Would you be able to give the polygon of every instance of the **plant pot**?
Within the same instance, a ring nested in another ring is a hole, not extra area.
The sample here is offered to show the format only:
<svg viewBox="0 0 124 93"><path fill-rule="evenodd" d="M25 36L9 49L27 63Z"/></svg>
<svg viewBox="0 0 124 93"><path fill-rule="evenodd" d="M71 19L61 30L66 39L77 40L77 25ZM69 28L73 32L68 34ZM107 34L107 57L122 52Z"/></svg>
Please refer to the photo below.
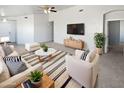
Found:
<svg viewBox="0 0 124 93"><path fill-rule="evenodd" d="M40 82L43 80L39 80L41 81L36 82L31 81L31 83L37 87L37 88L41 87L41 83L43 82Z"/></svg>
<svg viewBox="0 0 124 93"><path fill-rule="evenodd" d="M96 48L96 50L97 54L102 55L103 51L102 52L102 48Z"/></svg>
<svg viewBox="0 0 124 93"><path fill-rule="evenodd" d="M48 50L48 48L43 48L44 52L47 52Z"/></svg>

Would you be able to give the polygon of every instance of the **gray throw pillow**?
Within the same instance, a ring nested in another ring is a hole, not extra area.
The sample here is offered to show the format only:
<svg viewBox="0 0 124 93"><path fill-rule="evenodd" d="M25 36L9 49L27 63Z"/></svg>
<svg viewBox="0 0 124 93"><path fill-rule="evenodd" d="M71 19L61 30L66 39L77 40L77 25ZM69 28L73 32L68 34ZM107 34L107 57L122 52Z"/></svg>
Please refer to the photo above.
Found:
<svg viewBox="0 0 124 93"><path fill-rule="evenodd" d="M2 46L3 50L5 54L5 56L11 55L10 54L14 51L8 46Z"/></svg>
<svg viewBox="0 0 124 93"><path fill-rule="evenodd" d="M8 68L11 75L12 76L22 72L26 70L27 68L26 64L23 62L22 63L21 56L14 56L12 57L5 57L3 58Z"/></svg>
<svg viewBox="0 0 124 93"><path fill-rule="evenodd" d="M80 59L84 61L85 61L87 56L89 52L89 50L84 50L86 51L82 53L84 54L82 54Z"/></svg>

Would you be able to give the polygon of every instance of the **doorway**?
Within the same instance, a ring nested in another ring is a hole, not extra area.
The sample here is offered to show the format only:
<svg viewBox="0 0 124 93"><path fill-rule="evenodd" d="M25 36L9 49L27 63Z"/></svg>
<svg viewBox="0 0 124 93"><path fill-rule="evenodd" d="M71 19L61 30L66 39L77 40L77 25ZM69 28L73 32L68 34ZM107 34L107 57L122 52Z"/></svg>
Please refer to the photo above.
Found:
<svg viewBox="0 0 124 93"><path fill-rule="evenodd" d="M118 50L119 49L120 39L120 21L116 20L118 21L109 21L108 24L108 51Z"/></svg>
<svg viewBox="0 0 124 93"><path fill-rule="evenodd" d="M49 29L51 36L50 34L51 37L50 38L51 42L54 42L54 22L52 21L50 22L49 23Z"/></svg>

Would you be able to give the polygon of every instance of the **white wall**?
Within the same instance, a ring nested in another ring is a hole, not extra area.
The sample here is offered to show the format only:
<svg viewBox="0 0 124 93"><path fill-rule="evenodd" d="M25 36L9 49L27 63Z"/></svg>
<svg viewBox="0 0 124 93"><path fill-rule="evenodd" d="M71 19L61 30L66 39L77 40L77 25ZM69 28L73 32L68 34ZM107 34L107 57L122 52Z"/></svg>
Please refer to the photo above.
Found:
<svg viewBox="0 0 124 93"><path fill-rule="evenodd" d="M15 42L16 34L16 22L14 21L9 21L5 22L0 22L0 37L3 36L9 36L10 37L10 41L13 42Z"/></svg>
<svg viewBox="0 0 124 93"><path fill-rule="evenodd" d="M19 44L23 44L33 42L44 42L51 41L52 39L52 32L51 34L52 30L51 31L49 23L48 19L48 16L45 14L33 14L31 15L27 15L18 17L17 20L17 43ZM27 19L23 18L25 17L29 17Z"/></svg>
<svg viewBox="0 0 124 93"><path fill-rule="evenodd" d="M17 20L17 43L19 44L23 44L27 43L34 42L34 18L33 14L31 15L27 15L18 17ZM26 17L27 17L27 19L23 18Z"/></svg>
<svg viewBox="0 0 124 93"><path fill-rule="evenodd" d="M48 15L44 14L34 14L34 41L37 42L45 42L53 40L52 39L52 32L51 34L52 31L50 27L48 19Z"/></svg>
<svg viewBox="0 0 124 93"><path fill-rule="evenodd" d="M106 20L109 20L107 21L112 20L124 20L124 8L122 12L122 9L120 12L119 10L111 12L107 14L106 15Z"/></svg>
<svg viewBox="0 0 124 93"><path fill-rule="evenodd" d="M85 25L85 35L83 36L77 35L79 36L74 35L71 35L72 36L77 39L82 39L85 43L87 47L87 48L92 49L95 47L94 42L94 38L93 40L94 34L94 33L99 32L103 32L103 14L104 14L109 11L117 9L124 9L124 6L74 6L76 7L72 7L65 10L62 10L56 13L57 14L53 13L55 14L50 14L49 19L49 21L54 21L54 40L55 42L63 44L63 42L64 38L71 36L67 34L67 24L74 23L84 23ZM83 12L79 12L80 9L84 9L84 11Z"/></svg>

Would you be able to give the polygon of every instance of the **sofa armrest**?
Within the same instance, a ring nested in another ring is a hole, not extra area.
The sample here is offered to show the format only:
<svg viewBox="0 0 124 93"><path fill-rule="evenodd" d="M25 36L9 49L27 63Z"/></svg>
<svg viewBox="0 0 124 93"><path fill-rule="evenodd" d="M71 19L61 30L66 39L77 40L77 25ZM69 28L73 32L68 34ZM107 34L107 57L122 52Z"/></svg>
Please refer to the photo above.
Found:
<svg viewBox="0 0 124 93"><path fill-rule="evenodd" d="M31 71L37 70L41 70L42 72L42 66L40 62L39 64L38 64L34 66L29 68L23 72L11 77L12 78L10 78L6 80L1 83L0 82L0 87L3 88L11 88L18 87L16 86L22 82L27 79L27 77Z"/></svg>
<svg viewBox="0 0 124 93"><path fill-rule="evenodd" d="M92 64L92 81L91 79L92 83L92 87L94 87L96 82L99 70L99 55L97 53L96 56L93 61Z"/></svg>

